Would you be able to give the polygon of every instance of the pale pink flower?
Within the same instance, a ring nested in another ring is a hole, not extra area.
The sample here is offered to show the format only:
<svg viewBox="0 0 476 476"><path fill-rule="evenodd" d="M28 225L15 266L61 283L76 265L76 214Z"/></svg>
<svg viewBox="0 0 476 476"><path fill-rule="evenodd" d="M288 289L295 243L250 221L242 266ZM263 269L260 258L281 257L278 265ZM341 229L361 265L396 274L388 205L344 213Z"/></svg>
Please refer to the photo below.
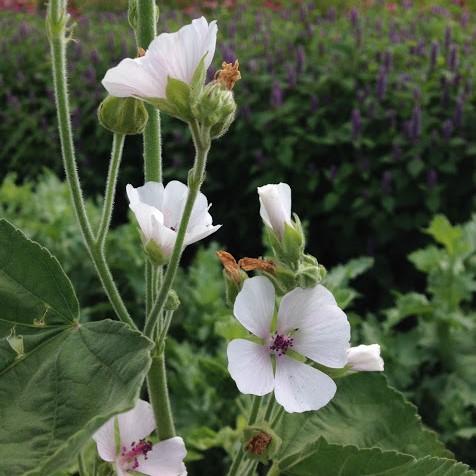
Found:
<svg viewBox="0 0 476 476"><path fill-rule="evenodd" d="M169 257L174 247L180 222L188 192L188 187L179 181L170 181L164 189L163 183L153 182L148 182L143 186L136 188L129 184L126 188L131 210L134 212L145 241L153 240L165 257ZM209 207L205 194L199 193L195 201L185 237L185 246L205 238L219 229L222 225L212 225L212 217L208 211Z"/></svg>
<svg viewBox="0 0 476 476"><path fill-rule="evenodd" d="M293 358L291 350L329 368L343 368L347 361L347 349L349 348L350 328L346 315L338 306L331 292L321 285L306 289L296 288L284 296L279 307L275 329L272 322L275 310L275 290L270 280L260 275L246 280L234 303L234 315L247 330L260 339L260 343L245 339L235 339L228 344L228 370L242 393L261 396L274 391L277 402L282 405L287 412L300 412L319 409L328 403L333 397L336 391L336 386L333 380L325 373Z"/></svg>
<svg viewBox="0 0 476 476"><path fill-rule="evenodd" d="M217 29L216 20L209 23L202 17L192 21L192 23L183 27L175 33L162 33L151 42L144 56L132 59L127 57L116 66L107 71L102 83L110 95L118 97L165 98L168 78L178 79L185 83L190 85L195 71L203 57L205 69L210 66L215 52Z"/></svg>
<svg viewBox="0 0 476 476"><path fill-rule="evenodd" d="M384 371L384 362L380 354L380 345L376 344L371 345L361 345L348 349L347 356L347 367L353 370L360 371Z"/></svg>
<svg viewBox="0 0 476 476"><path fill-rule="evenodd" d="M182 438L176 437L153 444L146 438L152 433L156 427L155 419L151 405L147 401L139 400L132 410L113 417L94 434L93 438L96 442L99 456L105 461L112 463L118 476L129 476L135 471L150 476L183 476L187 474L183 460L186 454L186 450ZM120 445L116 449L115 423L117 419Z"/></svg>

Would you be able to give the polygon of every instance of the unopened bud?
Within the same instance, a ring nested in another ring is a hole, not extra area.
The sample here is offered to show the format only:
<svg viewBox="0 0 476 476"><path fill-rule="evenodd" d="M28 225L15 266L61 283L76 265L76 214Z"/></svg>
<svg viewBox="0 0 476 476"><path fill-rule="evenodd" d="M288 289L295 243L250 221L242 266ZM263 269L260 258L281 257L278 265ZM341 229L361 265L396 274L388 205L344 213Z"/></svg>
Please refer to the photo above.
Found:
<svg viewBox="0 0 476 476"><path fill-rule="evenodd" d="M298 286L302 288L310 288L315 286L321 282L325 276L326 272L325 268L321 265L319 265L316 258L310 255L304 255L296 274L296 281Z"/></svg>
<svg viewBox="0 0 476 476"><path fill-rule="evenodd" d="M192 108L193 115L204 125L211 128L211 134L212 138L217 138L224 134L228 129L234 120L236 111L236 105L232 91L226 88L220 83L216 81L212 81L204 87Z"/></svg>
<svg viewBox="0 0 476 476"><path fill-rule="evenodd" d="M143 132L148 121L148 114L143 102L134 98L121 98L112 96L108 96L100 104L98 110L98 118L101 125L105 128L114 133L130 135L139 134Z"/></svg>
<svg viewBox="0 0 476 476"><path fill-rule="evenodd" d="M166 301L164 307L165 310L170 311L175 311L180 305L180 300L176 292L172 289L171 288L168 293Z"/></svg>
<svg viewBox="0 0 476 476"><path fill-rule="evenodd" d="M17 359L23 356L24 354L24 349L23 336L19 335L19 336L16 335L15 328L12 328L10 335L5 338L12 349L17 355Z"/></svg>

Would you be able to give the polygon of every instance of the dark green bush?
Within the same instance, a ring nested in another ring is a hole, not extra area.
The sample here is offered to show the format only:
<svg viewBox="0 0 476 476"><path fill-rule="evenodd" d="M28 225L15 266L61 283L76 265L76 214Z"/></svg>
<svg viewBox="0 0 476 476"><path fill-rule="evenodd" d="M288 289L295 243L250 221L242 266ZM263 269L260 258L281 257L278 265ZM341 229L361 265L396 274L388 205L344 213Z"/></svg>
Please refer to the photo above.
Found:
<svg viewBox="0 0 476 476"><path fill-rule="evenodd" d="M474 14L453 4L449 8L418 5L414 7L375 2L379 5L361 10L320 10L312 3L272 9L243 4L233 9L212 12L220 21L220 37L215 64L239 57L244 79L235 87L240 113L230 132L213 148L205 191L213 203L215 220L225 225L217 237L242 255L258 254L258 231L256 186L268 182L286 181L293 185L295 210L310 222L311 249L326 266L366 252L375 256L377 273L365 286L370 306L387 299L384 290L392 286L409 289L423 284L404 257L422 241L419 231L438 210L457 222L467 220L475 204L476 117L472 79L474 68ZM7 104L1 111L0 132L3 142L0 157L0 175L15 169L21 178L36 177L45 165L60 174L61 169L42 17L2 13L0 24L2 29L0 77ZM95 111L104 93L100 81L105 71L122 57L135 55L134 39L124 15L102 14L78 17L74 40L69 47L74 124L82 174L88 193L101 193L112 137L97 125ZM166 176L185 179L192 152L183 124L163 116ZM141 182L140 138L133 138L127 142L121 185ZM171 30L190 19L163 5L160 29Z"/></svg>

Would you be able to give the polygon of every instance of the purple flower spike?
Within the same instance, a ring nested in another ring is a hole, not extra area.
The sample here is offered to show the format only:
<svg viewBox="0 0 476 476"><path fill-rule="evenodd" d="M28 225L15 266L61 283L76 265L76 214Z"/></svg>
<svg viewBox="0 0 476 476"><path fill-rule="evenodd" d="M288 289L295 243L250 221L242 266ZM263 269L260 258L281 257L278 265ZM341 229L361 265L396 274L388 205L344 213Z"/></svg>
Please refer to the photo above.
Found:
<svg viewBox="0 0 476 476"><path fill-rule="evenodd" d="M350 12L350 16L349 14L351 25L352 23L353 28L357 28L359 23L359 15L358 10L354 7L353 7Z"/></svg>
<svg viewBox="0 0 476 476"><path fill-rule="evenodd" d="M352 126L352 139L353 141L357 140L361 133L362 127L361 113L360 113L359 109L354 108L352 112L351 118Z"/></svg>
<svg viewBox="0 0 476 476"><path fill-rule="evenodd" d="M377 79L376 89L376 93L379 100L383 99L385 95L387 87L387 74L384 68L381 68Z"/></svg>
<svg viewBox="0 0 476 476"><path fill-rule="evenodd" d="M414 107L412 114L410 131L411 139L416 142L420 137L421 135L421 109L419 105L418 105Z"/></svg>
<svg viewBox="0 0 476 476"><path fill-rule="evenodd" d="M454 129L454 127L453 123L451 119L446 119L448 120L445 120L442 126L442 132L445 139L447 141L450 139Z"/></svg>
<svg viewBox="0 0 476 476"><path fill-rule="evenodd" d="M430 61L430 66L432 70L434 69L436 65L439 52L439 44L437 41L433 41L431 46Z"/></svg>
<svg viewBox="0 0 476 476"><path fill-rule="evenodd" d="M448 26L445 31L445 37L444 42L445 50L448 51L450 47L452 40L452 30L450 26Z"/></svg>
<svg viewBox="0 0 476 476"><path fill-rule="evenodd" d="M298 74L302 74L304 72L305 66L305 51L303 46L299 45L297 48L296 52L297 72Z"/></svg>
<svg viewBox="0 0 476 476"><path fill-rule="evenodd" d="M464 101L462 97L459 97L456 102L455 112L454 113L453 118L453 122L456 129L457 129L461 128L463 121L463 119Z"/></svg>
<svg viewBox="0 0 476 476"><path fill-rule="evenodd" d="M312 95L310 99L310 108L312 113L316 113L319 108L319 100L317 96L316 95Z"/></svg>
<svg viewBox="0 0 476 476"><path fill-rule="evenodd" d="M283 102L283 92L278 82L275 81L273 84L271 94L270 102L272 107L274 108L278 108L282 106Z"/></svg>
<svg viewBox="0 0 476 476"><path fill-rule="evenodd" d="M383 174L381 182L381 186L383 193L388 194L392 193L392 186L393 176L391 171L385 171Z"/></svg>
<svg viewBox="0 0 476 476"><path fill-rule="evenodd" d="M286 65L287 75L287 81L288 85L290 88L294 88L296 86L297 82L297 78L298 76L296 68L294 64L288 64Z"/></svg>
<svg viewBox="0 0 476 476"><path fill-rule="evenodd" d="M448 60L448 66L450 70L454 72L457 68L458 64L458 50L456 45L451 45Z"/></svg>
<svg viewBox="0 0 476 476"><path fill-rule="evenodd" d="M437 172L433 169L430 169L427 173L427 184L429 188L434 188L438 183L438 176Z"/></svg>

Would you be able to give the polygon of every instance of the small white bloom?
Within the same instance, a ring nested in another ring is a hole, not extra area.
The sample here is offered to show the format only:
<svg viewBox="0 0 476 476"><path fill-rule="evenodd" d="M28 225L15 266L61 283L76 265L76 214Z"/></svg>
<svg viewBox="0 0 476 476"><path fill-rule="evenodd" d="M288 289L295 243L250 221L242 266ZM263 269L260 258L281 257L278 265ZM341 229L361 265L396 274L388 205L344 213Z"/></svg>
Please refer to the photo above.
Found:
<svg viewBox="0 0 476 476"><path fill-rule="evenodd" d="M164 256L169 257L174 247L177 236L177 231L180 223L188 192L188 187L179 181L170 181L164 189L163 183L153 182L148 182L143 186L135 188L129 183L126 188L131 210L134 212L143 235L146 241L152 240L157 245ZM199 193L197 197L191 214L185 238L185 246L205 238L219 229L222 225L212 225L212 218L208 211L209 207L207 199L204 194Z"/></svg>
<svg viewBox="0 0 476 476"><path fill-rule="evenodd" d="M260 214L265 224L269 227L281 238L283 237L285 226L287 224L291 225L291 190L288 184L282 183L277 184L269 184L258 188L258 191L260 203Z"/></svg>
<svg viewBox="0 0 476 476"><path fill-rule="evenodd" d="M376 344L371 345L361 345L348 349L347 356L347 366L352 369L358 371L384 371L384 362L380 355L380 345Z"/></svg>
<svg viewBox="0 0 476 476"><path fill-rule="evenodd" d="M202 58L206 55L204 62L206 70L210 66L215 52L217 29L216 20L209 23L203 16L173 33L162 33L152 41L143 57L133 59L129 58L124 59L116 66L107 71L102 83L110 95L118 97L165 98L165 94L168 78L174 78L190 84L194 73Z"/></svg>
<svg viewBox="0 0 476 476"><path fill-rule="evenodd" d="M336 386L332 379L325 373L286 355L290 349L318 363L331 368L343 368L347 361L347 350L349 346L350 328L346 315L338 306L331 292L321 285L307 289L297 288L283 296L278 312L276 331L271 330L275 306L275 290L270 280L260 275L246 280L234 303L234 315L246 329L262 340L260 344L244 339L235 339L228 344L228 370L242 393L262 396L274 391L276 400L289 412L300 412L319 409L328 403L335 394ZM273 372L273 355L277 363Z"/></svg>
<svg viewBox="0 0 476 476"><path fill-rule="evenodd" d="M97 431L92 437L96 442L99 456L105 461L111 462L114 466L118 476L127 476L136 471L151 476L183 476L187 474L183 460L186 454L186 449L182 438L176 437L154 444L146 439L156 427L153 411L149 403L139 399L136 406L131 410L112 418ZM118 422L120 441L120 448L116 449L115 428L116 417Z"/></svg>

